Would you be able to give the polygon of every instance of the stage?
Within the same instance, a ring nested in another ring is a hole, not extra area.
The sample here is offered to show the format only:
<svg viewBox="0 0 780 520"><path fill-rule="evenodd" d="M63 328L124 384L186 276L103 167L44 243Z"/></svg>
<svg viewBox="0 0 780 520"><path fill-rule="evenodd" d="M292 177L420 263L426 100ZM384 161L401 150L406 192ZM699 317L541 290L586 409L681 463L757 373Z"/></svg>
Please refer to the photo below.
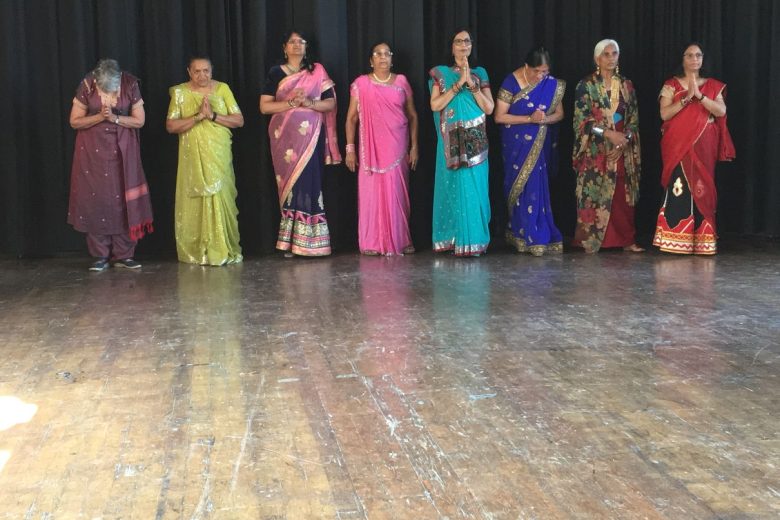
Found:
<svg viewBox="0 0 780 520"><path fill-rule="evenodd" d="M537 258L500 248L479 259L464 259L424 252L405 257L377 258L344 253L321 259L248 258L243 265L209 268L144 257L141 272L116 269L90 274L86 257L0 261L0 519L206 519L387 519L768 519L780 516L780 377L780 242L766 240L726 244L716 257L680 257L656 253L575 253Z"/></svg>

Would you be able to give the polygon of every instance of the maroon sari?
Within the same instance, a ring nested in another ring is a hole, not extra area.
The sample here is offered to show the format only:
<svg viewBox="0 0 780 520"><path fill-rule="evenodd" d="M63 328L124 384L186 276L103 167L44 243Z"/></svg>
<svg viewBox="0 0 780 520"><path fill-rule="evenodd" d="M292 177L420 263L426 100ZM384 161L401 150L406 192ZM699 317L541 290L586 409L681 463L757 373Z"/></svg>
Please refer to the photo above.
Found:
<svg viewBox="0 0 780 520"><path fill-rule="evenodd" d="M139 130L122 127L111 122L103 121L89 128L77 130L71 176L68 222L78 231L99 235L119 235L126 234L134 241L139 240L147 232L151 232L153 219L149 191L141 163ZM116 115L129 116L133 106L143 102L137 79L123 71L117 103L113 110ZM101 112L102 103L93 74L89 73L79 85L74 101L86 107L88 116Z"/></svg>

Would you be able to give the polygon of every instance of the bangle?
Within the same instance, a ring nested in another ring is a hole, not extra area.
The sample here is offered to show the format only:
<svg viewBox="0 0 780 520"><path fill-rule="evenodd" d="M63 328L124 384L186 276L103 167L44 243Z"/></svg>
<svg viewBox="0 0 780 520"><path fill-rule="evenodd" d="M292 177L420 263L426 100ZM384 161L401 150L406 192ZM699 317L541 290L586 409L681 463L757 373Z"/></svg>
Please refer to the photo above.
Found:
<svg viewBox="0 0 780 520"><path fill-rule="evenodd" d="M215 112L212 113L211 121L214 122L215 122L218 114Z"/></svg>
<svg viewBox="0 0 780 520"><path fill-rule="evenodd" d="M289 99L287 102L288 106L292 108L294 108L295 107L294 103L292 99Z"/></svg>
<svg viewBox="0 0 780 520"><path fill-rule="evenodd" d="M456 94L460 93L461 87L459 83L455 83L452 87L451 90Z"/></svg>
<svg viewBox="0 0 780 520"><path fill-rule="evenodd" d="M606 129L597 126L593 126L591 129L591 133L592 133L597 136L602 137L604 136L605 130Z"/></svg>
<svg viewBox="0 0 780 520"><path fill-rule="evenodd" d="M353 143L348 143L350 144L346 144L346 153L354 153L355 151L355 144Z"/></svg>

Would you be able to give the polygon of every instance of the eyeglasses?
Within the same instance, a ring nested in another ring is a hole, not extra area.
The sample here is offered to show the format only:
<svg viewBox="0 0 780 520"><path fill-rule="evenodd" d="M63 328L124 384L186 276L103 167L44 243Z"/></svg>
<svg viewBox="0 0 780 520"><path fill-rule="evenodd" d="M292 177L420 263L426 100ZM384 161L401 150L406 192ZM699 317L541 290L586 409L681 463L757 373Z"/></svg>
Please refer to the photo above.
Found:
<svg viewBox="0 0 780 520"><path fill-rule="evenodd" d="M372 56L377 57L391 57L393 56L393 52L387 52L379 51L381 52L374 51L376 52L372 52Z"/></svg>
<svg viewBox="0 0 780 520"><path fill-rule="evenodd" d="M286 43L291 45L296 44L304 45L308 42L306 40L302 39L291 39L286 42Z"/></svg>
<svg viewBox="0 0 780 520"><path fill-rule="evenodd" d="M702 53L685 53L683 56L687 58L691 58L700 59L704 56L703 55Z"/></svg>
<svg viewBox="0 0 780 520"><path fill-rule="evenodd" d="M458 38L453 40L453 44L460 46L471 46L474 40L470 39L462 39Z"/></svg>

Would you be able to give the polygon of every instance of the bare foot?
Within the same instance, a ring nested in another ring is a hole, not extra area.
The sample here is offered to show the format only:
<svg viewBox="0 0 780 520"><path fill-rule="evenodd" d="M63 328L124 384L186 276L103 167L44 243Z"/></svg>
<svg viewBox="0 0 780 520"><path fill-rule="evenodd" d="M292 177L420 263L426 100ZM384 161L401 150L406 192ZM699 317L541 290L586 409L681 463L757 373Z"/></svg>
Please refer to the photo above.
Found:
<svg viewBox="0 0 780 520"><path fill-rule="evenodd" d="M624 247L623 250L627 252L644 252L645 250L646 249L642 248L636 244L631 244L631 245Z"/></svg>

